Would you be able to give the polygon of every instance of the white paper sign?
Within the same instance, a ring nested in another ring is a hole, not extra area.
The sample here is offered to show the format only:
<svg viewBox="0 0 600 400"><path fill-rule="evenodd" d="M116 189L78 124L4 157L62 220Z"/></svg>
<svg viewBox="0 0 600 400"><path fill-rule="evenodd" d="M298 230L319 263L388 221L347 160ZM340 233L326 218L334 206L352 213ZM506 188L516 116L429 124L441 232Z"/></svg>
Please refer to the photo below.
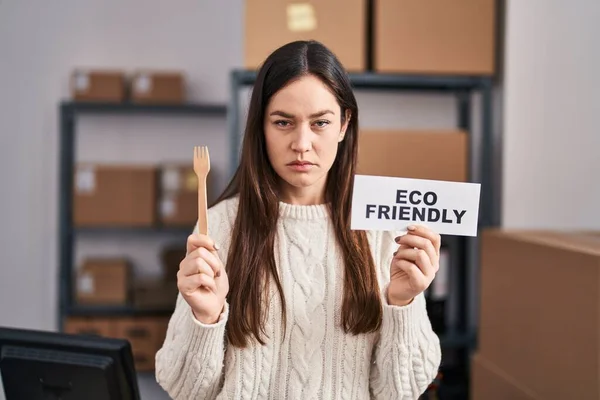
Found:
<svg viewBox="0 0 600 400"><path fill-rule="evenodd" d="M409 225L414 224L424 225L440 234L467 236L477 236L477 230L480 194L480 184L377 176L356 175L352 202L351 229L362 230L405 231Z"/></svg>

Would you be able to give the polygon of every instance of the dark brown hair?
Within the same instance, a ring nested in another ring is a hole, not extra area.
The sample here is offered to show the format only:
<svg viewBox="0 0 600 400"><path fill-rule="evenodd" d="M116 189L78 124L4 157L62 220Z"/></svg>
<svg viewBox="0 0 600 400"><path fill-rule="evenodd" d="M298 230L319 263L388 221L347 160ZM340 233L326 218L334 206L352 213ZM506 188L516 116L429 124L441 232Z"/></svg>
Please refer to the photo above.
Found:
<svg viewBox="0 0 600 400"><path fill-rule="evenodd" d="M247 344L248 336L252 334L262 345L268 303L268 285L272 278L277 287L283 308L283 320L285 325L285 298L275 262L274 245L279 209L278 183L280 179L270 164L267 154L263 123L267 106L272 96L291 81L310 74L324 82L335 96L341 109L343 124L347 109L351 115L344 139L339 143L338 154L328 174L325 197L345 266L342 313L342 323L344 330L355 334L371 332L379 329L382 316L382 307L376 269L365 232L350 230L351 202L358 147L358 108L348 77L336 56L320 43L313 41L297 41L282 46L268 57L258 72L252 93L239 166L227 188L216 202L239 195L239 205L226 265L230 286L228 297L230 312L227 324L227 338L232 345L243 347Z"/></svg>

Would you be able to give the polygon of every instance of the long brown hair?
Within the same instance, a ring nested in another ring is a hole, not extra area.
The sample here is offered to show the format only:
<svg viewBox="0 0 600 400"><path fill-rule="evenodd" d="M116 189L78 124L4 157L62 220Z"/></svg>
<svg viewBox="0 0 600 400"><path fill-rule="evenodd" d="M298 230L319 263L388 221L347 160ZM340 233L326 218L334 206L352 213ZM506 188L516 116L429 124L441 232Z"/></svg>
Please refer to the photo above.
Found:
<svg viewBox="0 0 600 400"><path fill-rule="evenodd" d="M230 284L228 299L230 310L226 331L229 342L234 346L245 347L251 334L263 345L269 282L274 281L282 303L284 327L286 318L285 299L274 256L274 244L279 210L278 183L280 179L268 161L263 123L266 108L271 97L288 83L308 74L316 76L330 88L340 106L343 124L347 109L351 115L344 139L339 143L338 154L328 174L325 196L345 265L342 313L342 324L345 331L357 334L376 331L381 326L382 308L375 264L364 231L351 231L350 226L351 202L358 147L358 107L348 77L335 55L320 43L313 41L296 41L280 47L267 58L258 72L251 98L239 165L230 183L216 202L239 195L239 206L233 229L226 267Z"/></svg>

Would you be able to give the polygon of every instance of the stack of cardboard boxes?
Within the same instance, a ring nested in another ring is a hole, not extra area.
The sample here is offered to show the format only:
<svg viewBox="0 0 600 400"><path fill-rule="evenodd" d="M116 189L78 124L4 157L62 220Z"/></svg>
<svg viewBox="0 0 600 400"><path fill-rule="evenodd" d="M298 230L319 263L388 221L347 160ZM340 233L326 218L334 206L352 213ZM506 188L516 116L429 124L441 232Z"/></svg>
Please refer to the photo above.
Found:
<svg viewBox="0 0 600 400"><path fill-rule="evenodd" d="M129 74L125 71L116 69L82 68L77 68L71 73L70 84L71 95L74 100L85 102L96 102L115 103L130 102L136 104L183 104L186 98L185 75L179 71L169 71L140 69Z"/></svg>
<svg viewBox="0 0 600 400"><path fill-rule="evenodd" d="M157 315L168 315L174 308L178 292L176 280L176 276L167 275L178 269L178 264L185 254L185 250L177 252L178 260L173 259L169 265L163 265L164 275L159 278L139 280L135 278L131 263L125 258L87 258L77 272L74 293L75 303L80 305L95 306L122 306L126 309L151 310L160 311L160 314L145 317L129 316L108 316L104 317L90 316L69 316L65 322L65 332L70 333L89 334L128 339L131 343L136 365L137 371L146 371L154 369L154 356L162 344L166 332L168 317Z"/></svg>
<svg viewBox="0 0 600 400"><path fill-rule="evenodd" d="M430 0L426 2L411 0L337 0L315 1L246 0L244 24L244 68L256 70L269 54L282 45L291 41L313 39L322 42L334 52L349 72L360 72L370 70L381 73L481 75L494 75L496 67L497 0ZM179 104L186 100L185 76L182 71L168 70L138 69L130 72L119 69L76 68L72 73L70 83L73 100L86 101Z"/></svg>
<svg viewBox="0 0 600 400"><path fill-rule="evenodd" d="M175 272L181 259L185 256L185 249L176 248L176 258L172 257L169 264L163 264L164 273L162 277L142 280L136 279L132 272L132 265L126 258L87 258L77 273L74 297L76 304L92 306L122 306L127 309L150 310L159 311L163 316L174 309L178 292ZM128 339L131 343L137 370L145 371L154 369L154 356L163 343L169 317L161 316L136 317L138 316L76 317L71 316L65 320L65 331L71 333L90 334Z"/></svg>
<svg viewBox="0 0 600 400"><path fill-rule="evenodd" d="M133 307L139 310L169 310L174 308L177 291L176 279L180 261L185 257L185 245L183 242L182 247L166 247L161 251L174 253L170 258L163 257L164 262L162 266L163 272L160 276L151 278L145 277L141 279L134 275L132 263L126 257L94 257L86 258L76 273L75 300L77 304L86 305L119 306Z"/></svg>
<svg viewBox="0 0 600 400"><path fill-rule="evenodd" d="M315 1L245 0L244 65L249 69L256 69L273 50L287 42L312 39L320 41L330 48L350 73L368 70L385 73L485 75L493 75L495 71L496 27L496 0L454 0L450 2L443 0L418 1L414 0L337 0Z"/></svg>
<svg viewBox="0 0 600 400"><path fill-rule="evenodd" d="M104 164L79 164L76 169L74 180L74 207L73 222L75 227L192 227L197 219L197 179L191 165L173 165L151 166Z"/></svg>
<svg viewBox="0 0 600 400"><path fill-rule="evenodd" d="M479 343L478 350L472 361L472 400L531 400L600 399L600 281L600 232L515 231L491 230L484 233L482 243Z"/></svg>
<svg viewBox="0 0 600 400"><path fill-rule="evenodd" d="M169 317L160 317L156 316L148 317L108 317L87 316L83 317L70 317L66 320L64 331L71 334L78 334L93 335L114 338L128 339L132 347L132 351L135 365L137 371L150 371L154 369L156 353L163 344L166 333Z"/></svg>

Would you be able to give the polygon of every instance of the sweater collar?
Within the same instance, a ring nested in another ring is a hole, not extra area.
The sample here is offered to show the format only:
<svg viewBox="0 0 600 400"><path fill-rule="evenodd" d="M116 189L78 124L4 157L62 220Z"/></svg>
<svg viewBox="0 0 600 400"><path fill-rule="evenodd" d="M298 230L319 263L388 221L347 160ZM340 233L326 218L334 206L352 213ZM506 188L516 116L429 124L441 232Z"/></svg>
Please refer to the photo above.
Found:
<svg viewBox="0 0 600 400"><path fill-rule="evenodd" d="M280 217L288 219L307 220L319 219L323 219L328 218L329 214L327 204L309 205L296 205L285 203L281 201L279 203L279 213Z"/></svg>

